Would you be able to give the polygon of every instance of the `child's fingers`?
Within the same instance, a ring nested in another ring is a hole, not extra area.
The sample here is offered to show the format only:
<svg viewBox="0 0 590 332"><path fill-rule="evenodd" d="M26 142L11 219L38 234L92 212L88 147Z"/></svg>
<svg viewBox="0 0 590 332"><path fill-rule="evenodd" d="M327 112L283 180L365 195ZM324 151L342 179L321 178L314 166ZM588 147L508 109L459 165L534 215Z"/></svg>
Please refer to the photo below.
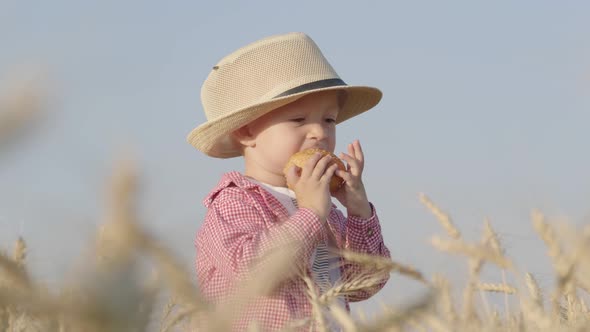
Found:
<svg viewBox="0 0 590 332"><path fill-rule="evenodd" d="M350 171L351 166L349 162L352 158L350 155L343 152L341 152L339 157L347 163L346 167L347 171Z"/></svg>
<svg viewBox="0 0 590 332"><path fill-rule="evenodd" d="M307 178L311 176L316 166L316 165L321 158L321 154L320 153L316 153L306 161L304 165L301 173L301 177Z"/></svg>
<svg viewBox="0 0 590 332"><path fill-rule="evenodd" d="M326 155L320 159L315 166L314 171L313 169L312 177L319 180L323 177L332 158L330 155Z"/></svg>
<svg viewBox="0 0 590 332"><path fill-rule="evenodd" d="M355 153L355 151L352 143L351 143L347 145L348 154L354 158L356 158Z"/></svg>
<svg viewBox="0 0 590 332"><path fill-rule="evenodd" d="M338 165L336 164L331 164L326 170L321 180L327 183L329 183L331 179L334 175L335 173L338 169Z"/></svg>
<svg viewBox="0 0 590 332"><path fill-rule="evenodd" d="M358 159L360 163L364 163L364 154L359 140L358 139L353 142L353 149L355 153L354 156Z"/></svg>
<svg viewBox="0 0 590 332"><path fill-rule="evenodd" d="M345 153L341 153L341 159L345 160L346 161L348 165L348 169L353 176L359 176L362 172L362 166L357 159L354 158L350 155Z"/></svg>
<svg viewBox="0 0 590 332"><path fill-rule="evenodd" d="M348 172L341 170L336 170L335 174L343 179L345 183L350 183L352 180L352 174Z"/></svg>

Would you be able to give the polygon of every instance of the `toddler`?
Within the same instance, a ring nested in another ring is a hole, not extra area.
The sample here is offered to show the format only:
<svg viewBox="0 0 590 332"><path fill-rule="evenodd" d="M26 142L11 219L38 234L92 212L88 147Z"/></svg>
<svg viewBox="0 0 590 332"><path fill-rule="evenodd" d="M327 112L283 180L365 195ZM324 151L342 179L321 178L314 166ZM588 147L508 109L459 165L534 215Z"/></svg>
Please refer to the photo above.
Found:
<svg viewBox="0 0 590 332"><path fill-rule="evenodd" d="M197 252L196 267L199 286L204 296L215 305L223 304L231 295L235 285L251 276L250 267L273 248L279 240L288 237L299 244L302 254L297 256L292 265L302 266L320 295L340 280L346 280L365 271L358 265L328 254L332 250L344 249L389 258L389 251L383 241L379 220L374 206L369 202L362 179L365 157L359 140L350 143L340 157L347 165L344 171L330 164L331 156L314 155L300 168L293 166L284 174L283 170L292 154L310 148L317 148L333 152L336 144L336 125L374 107L381 99L381 91L372 87L347 85L337 74L311 38L302 33L290 33L262 39L239 49L222 59L214 67L202 86L201 97L207 121L189 133L188 141L199 150L211 157L220 158L242 157L245 170L226 173L205 199L204 204L208 210L195 242ZM295 320L310 318L312 311L306 284L300 277L285 280L269 295L262 296L248 304L233 327L237 330L245 330L253 321L266 330L278 330ZM389 276L383 275L383 281L377 285L338 297L336 304L349 311L349 302L367 299L383 287ZM344 184L332 194L329 188L330 178L340 176ZM335 197L346 209L346 217L330 200ZM338 327L327 318L333 329Z"/></svg>

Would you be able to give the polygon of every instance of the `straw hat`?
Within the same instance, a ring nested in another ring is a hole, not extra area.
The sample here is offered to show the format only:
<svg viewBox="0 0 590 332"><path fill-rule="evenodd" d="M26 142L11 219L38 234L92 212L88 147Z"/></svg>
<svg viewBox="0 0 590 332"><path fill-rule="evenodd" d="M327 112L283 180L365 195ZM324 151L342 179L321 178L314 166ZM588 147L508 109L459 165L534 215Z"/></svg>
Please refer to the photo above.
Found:
<svg viewBox="0 0 590 332"><path fill-rule="evenodd" d="M262 39L241 48L222 59L210 72L201 89L201 98L207 121L192 130L186 140L199 150L212 157L225 158L240 156L240 145L230 137L232 132L261 116L277 108L292 102L311 93L330 90L344 90L348 94L345 102L335 122L339 123L370 109L380 101L382 94L380 90L374 87L346 85L328 62L312 39L303 33L290 33Z"/></svg>

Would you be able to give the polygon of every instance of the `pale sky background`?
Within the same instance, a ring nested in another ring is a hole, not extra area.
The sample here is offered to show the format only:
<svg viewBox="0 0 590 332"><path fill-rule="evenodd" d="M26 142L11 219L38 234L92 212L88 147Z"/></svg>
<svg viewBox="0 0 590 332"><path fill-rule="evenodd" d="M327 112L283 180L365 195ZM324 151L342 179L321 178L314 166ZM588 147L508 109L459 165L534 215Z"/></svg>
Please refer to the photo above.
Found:
<svg viewBox="0 0 590 332"><path fill-rule="evenodd" d="M184 141L188 131L205 120L200 101L200 86L214 64L226 54L261 37L293 31L305 31L315 40L346 83L372 85L381 88L385 96L376 108L339 126L336 152L342 152L348 142L359 137L366 153L365 181L370 199L377 207L385 239L394 259L414 266L429 276L438 271L459 282L468 271L464 260L436 252L427 242L432 235L443 234L442 228L418 200L418 192L424 192L448 212L469 240L479 240L484 217L489 217L510 255L522 270L533 272L545 288L553 283L545 248L532 229L529 216L534 207L553 217L566 217L579 226L590 221L590 156L588 149L590 130L590 3L582 1L409 1L367 2L325 1L176 2L134 1L4 1L0 1L0 93L11 84L9 79L41 67L51 101L43 121L17 146L4 151L0 159L0 246L8 250L18 235L23 235L30 247L30 265L38 278L54 284L89 244L102 215L106 181L122 149L129 146L141 170L141 221L183 258L191 272L194 256L193 237L205 213L202 200L224 172L242 169L241 159L219 160L208 158ZM419 294L423 287L394 275L386 287L374 298L352 308L374 310L379 302L398 303ZM495 269L484 270L484 279L493 283L502 280Z"/></svg>

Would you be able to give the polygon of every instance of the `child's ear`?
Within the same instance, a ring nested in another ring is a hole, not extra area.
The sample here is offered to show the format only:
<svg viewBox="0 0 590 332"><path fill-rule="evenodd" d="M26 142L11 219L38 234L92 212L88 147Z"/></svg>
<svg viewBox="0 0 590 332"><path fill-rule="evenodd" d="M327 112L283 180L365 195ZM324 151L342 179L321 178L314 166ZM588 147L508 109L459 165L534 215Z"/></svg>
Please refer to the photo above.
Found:
<svg viewBox="0 0 590 332"><path fill-rule="evenodd" d="M243 146L246 147L254 147L255 145L255 137L252 133L251 128L247 125L244 126L238 129L233 132L232 133L233 138Z"/></svg>

